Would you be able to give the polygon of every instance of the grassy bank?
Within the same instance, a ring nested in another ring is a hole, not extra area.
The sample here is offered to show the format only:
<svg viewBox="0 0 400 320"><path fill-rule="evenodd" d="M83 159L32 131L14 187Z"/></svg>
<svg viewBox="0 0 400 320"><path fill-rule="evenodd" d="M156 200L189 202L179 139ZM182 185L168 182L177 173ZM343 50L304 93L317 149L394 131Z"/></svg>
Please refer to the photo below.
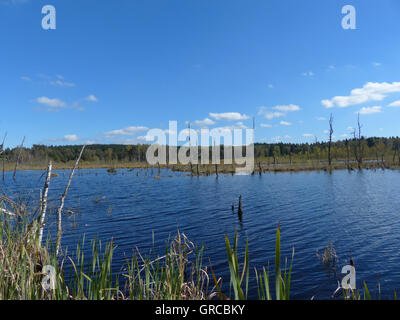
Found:
<svg viewBox="0 0 400 320"><path fill-rule="evenodd" d="M91 241L90 252L86 257L83 250L83 245L79 244L74 252L57 255L51 242L47 241L42 245L38 244L33 221L17 221L12 217L2 216L0 224L0 300L87 300L174 300L247 299L249 292L249 277L255 277L257 284L257 298L263 300L290 300L290 290L292 267L294 252L290 263L281 264L280 241L280 227L276 233L275 259L272 272L267 268L251 270L248 243L246 243L243 261L238 260L238 239L236 232L232 242L225 236L226 258L226 266L229 270L230 279L225 282L213 272L211 260L204 258L204 248L196 246L182 233L178 231L176 236L167 243L164 255L153 257L144 255L138 251L121 267L122 273L113 273L112 268L113 255L117 248L112 241L104 245L96 241ZM341 290L343 299L372 299L365 282L362 290ZM46 277L48 270L48 265L54 268L54 277ZM329 253L324 252L325 258Z"/></svg>

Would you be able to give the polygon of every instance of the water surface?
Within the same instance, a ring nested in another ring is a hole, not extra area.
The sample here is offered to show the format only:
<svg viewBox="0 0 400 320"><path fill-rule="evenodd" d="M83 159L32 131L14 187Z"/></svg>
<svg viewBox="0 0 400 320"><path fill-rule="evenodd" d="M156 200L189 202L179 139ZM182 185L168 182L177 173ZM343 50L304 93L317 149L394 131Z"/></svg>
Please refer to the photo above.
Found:
<svg viewBox="0 0 400 320"><path fill-rule="evenodd" d="M205 255L211 259L214 271L225 279L226 291L229 280L224 238L225 233L231 238L237 228L242 249L247 236L249 243L251 269L274 262L275 232L279 222L281 227L282 255L290 257L293 246L295 251L292 279L291 297L297 299L328 299L337 286L337 280L333 273L324 268L316 254L316 250L323 248L327 243L332 243L339 257L338 270L352 257L356 267L358 288L365 279L374 296L378 282L383 297L393 298L393 288L400 292L400 251L400 196L400 175L399 171L379 170L321 172L273 173L250 176L220 175L218 180L213 176L192 177L185 174L163 170L160 180L152 177L150 169L146 177L145 170L118 170L117 174L108 174L105 169L80 170L73 179L65 207L76 214L64 215L63 247L73 249L84 233L87 239L97 238L106 241L112 238L118 247L115 253L114 266L117 271L136 247L147 253L152 247L152 232L155 237L155 247L163 248L168 237L175 234L178 227L194 242L205 245ZM16 181L12 182L11 173L7 174L3 187L11 194L21 192L26 199L37 199L44 180L43 172L35 171L18 172ZM56 208L68 178L69 171L58 171L59 176L51 180L49 208ZM239 194L243 199L243 220L239 221L236 210ZM250 285L250 298L256 298L255 281L253 276ZM55 228L54 216L50 216L49 231L54 234ZM235 213L231 208L235 203Z"/></svg>

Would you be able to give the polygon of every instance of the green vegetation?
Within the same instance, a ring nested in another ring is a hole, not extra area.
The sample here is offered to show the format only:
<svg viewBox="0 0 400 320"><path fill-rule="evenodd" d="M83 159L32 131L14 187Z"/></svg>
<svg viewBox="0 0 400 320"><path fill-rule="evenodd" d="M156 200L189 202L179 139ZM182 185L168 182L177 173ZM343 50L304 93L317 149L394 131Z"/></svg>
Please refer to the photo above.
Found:
<svg viewBox="0 0 400 320"><path fill-rule="evenodd" d="M0 219L0 300L12 299L43 300L124 300L128 299L143 300L185 300L236 299L247 299L250 270L249 249L246 241L244 261L240 266L238 259L238 239L235 233L232 247L227 236L225 240L227 255L227 266L230 272L230 288L233 288L233 297L222 289L222 279L215 276L212 265L204 266L203 247L197 247L182 233L178 232L175 238L168 242L165 251L165 255L152 258L143 256L139 251L123 266L121 274L112 272L112 260L116 247L112 241L103 247L99 241L92 241L89 257L84 256L84 240L77 247L73 254L56 255L54 248L48 240L42 247L37 244L34 223L27 220L17 222L14 217L5 215ZM278 226L276 236L275 261L275 295L271 295L269 270L262 268L262 272L255 271L258 299L290 300L290 288L293 257L288 269L286 260L282 275L280 248L280 230ZM41 271L46 264L52 266L56 269L55 290L45 290L41 285L46 274ZM363 292L358 291L343 290L343 299L372 299L365 281ZM394 291L394 299L398 298Z"/></svg>
<svg viewBox="0 0 400 320"><path fill-rule="evenodd" d="M296 144L283 143L271 144L255 144L254 151L256 162L256 170L271 171L290 171L359 168L396 168L400 166L400 137L384 138L375 138L354 137L353 139L331 142L320 142ZM19 169L46 169L49 160L54 161L56 169L64 169L69 168L78 156L82 146L53 146L35 145L30 148L24 148L4 149L1 156L4 160L5 170L14 170L15 163L19 157ZM101 145L97 144L88 146L82 156L80 168L147 168L146 153L148 145ZM233 173L236 168L232 165L224 165L224 148L222 145L220 149L221 164L217 170L221 173ZM176 164L167 166L175 171L186 171L197 170L187 165ZM216 169L214 165L199 165L200 174L214 173ZM210 147L210 162L213 156Z"/></svg>

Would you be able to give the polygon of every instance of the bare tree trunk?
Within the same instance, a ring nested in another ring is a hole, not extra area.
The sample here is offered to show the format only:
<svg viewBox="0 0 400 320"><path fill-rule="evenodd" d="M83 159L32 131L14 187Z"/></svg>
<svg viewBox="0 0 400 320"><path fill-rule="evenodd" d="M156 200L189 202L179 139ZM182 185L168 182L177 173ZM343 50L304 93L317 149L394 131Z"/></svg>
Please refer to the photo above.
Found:
<svg viewBox="0 0 400 320"><path fill-rule="evenodd" d="M358 112L358 141L359 159L359 168L360 170L362 165L363 159L363 153L362 138L361 131L362 125L360 123L360 115Z"/></svg>
<svg viewBox="0 0 400 320"><path fill-rule="evenodd" d="M329 135L328 152L328 161L330 167L332 163L331 151L332 139L332 138L334 130L333 129L333 117L331 113L329 123L330 128Z"/></svg>
<svg viewBox="0 0 400 320"><path fill-rule="evenodd" d="M345 146L346 144L347 158L347 168L350 169L350 151L349 142L346 138Z"/></svg>
<svg viewBox="0 0 400 320"><path fill-rule="evenodd" d="M62 196L61 200L60 205L57 212L58 221L57 228L57 237L56 254L58 254L60 249L62 230L62 212L64 204L65 199L67 195L74 173L78 165L86 145L83 145L83 146L72 170L66 187Z"/></svg>
<svg viewBox="0 0 400 320"><path fill-rule="evenodd" d="M38 245L40 248L42 241L43 234L45 215L46 217L47 203L48 191L50 183L52 167L52 162L50 161L48 165L47 174L46 180L44 185L43 194L41 198L41 207L39 219L39 226L38 241Z"/></svg>
<svg viewBox="0 0 400 320"><path fill-rule="evenodd" d="M20 146L19 149L18 157L17 157L16 161L13 175L13 179L15 179L17 169L20 159L23 146L25 139L25 137L24 137Z"/></svg>
<svg viewBox="0 0 400 320"><path fill-rule="evenodd" d="M5 159L3 156L2 163L3 164L2 171L2 179L4 182L5 178Z"/></svg>

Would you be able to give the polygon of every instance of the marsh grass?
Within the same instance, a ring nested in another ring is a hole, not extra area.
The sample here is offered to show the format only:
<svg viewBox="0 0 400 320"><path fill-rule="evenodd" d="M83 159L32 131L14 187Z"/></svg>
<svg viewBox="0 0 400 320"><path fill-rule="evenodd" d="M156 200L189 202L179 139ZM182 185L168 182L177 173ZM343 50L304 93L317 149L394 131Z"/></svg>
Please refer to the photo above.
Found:
<svg viewBox="0 0 400 320"><path fill-rule="evenodd" d="M118 273L112 267L113 256L117 247L112 240L104 245L100 241L92 240L89 248L85 251L85 238L70 255L66 250L61 255L57 255L55 246L48 238L40 247L36 241L37 233L31 219L21 218L17 220L15 216L1 215L0 220L0 300L173 300L195 300L228 299L243 300L248 298L250 271L249 248L247 239L242 262L238 260L238 237L236 231L232 243L226 235L225 242L230 279L229 284L229 292L222 292L222 279L216 277L210 260L208 267L204 263L204 246L199 247L189 240L186 235L178 230L176 236L168 241L163 256L144 255L137 249L131 258L127 260ZM287 258L282 266L280 230L279 225L276 232L274 272L272 277L268 266L260 271L255 268L254 273L256 279L258 299L265 300L289 300L294 251L289 265ZM361 300L380 299L380 293L373 297L364 281L364 287L356 290L342 290L342 298L349 300ZM41 285L46 274L41 270L47 265L55 267L54 290L45 290ZM393 299L397 299L396 290Z"/></svg>
<svg viewBox="0 0 400 320"><path fill-rule="evenodd" d="M138 249L131 259L127 260L122 272L113 272L112 265L113 254L116 248L112 240L104 246L100 241L91 241L89 250L85 250L85 238L77 245L76 249L71 255L66 252L61 255L57 255L55 246L48 239L43 246L38 246L34 240L36 234L28 221L16 221L10 217L3 217L0 221L0 300L117 300L134 299L157 300L161 299L176 300L205 300L212 299L216 294L211 284L207 266L203 266L203 247L197 247L182 233L178 231L177 236L168 243L165 250L165 255L153 259L142 255ZM46 274L41 271L45 265L54 266L56 273L54 284L55 290L45 290L42 286L42 282Z"/></svg>

